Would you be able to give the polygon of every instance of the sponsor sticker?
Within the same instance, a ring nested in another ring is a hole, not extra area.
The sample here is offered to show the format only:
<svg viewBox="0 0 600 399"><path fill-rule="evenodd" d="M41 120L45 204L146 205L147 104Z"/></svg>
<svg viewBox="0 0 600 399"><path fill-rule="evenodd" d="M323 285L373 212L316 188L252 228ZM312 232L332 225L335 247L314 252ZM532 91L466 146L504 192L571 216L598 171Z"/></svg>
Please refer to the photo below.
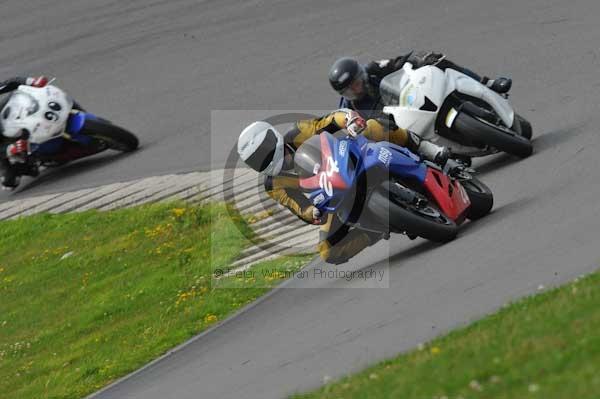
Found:
<svg viewBox="0 0 600 399"><path fill-rule="evenodd" d="M348 143L347 141L341 141L339 145L339 147L338 151L340 156L343 157L346 155L346 154Z"/></svg>
<svg viewBox="0 0 600 399"><path fill-rule="evenodd" d="M383 147L381 147L379 151L378 158L378 160L384 164L387 168L389 166L392 154L387 148Z"/></svg>
<svg viewBox="0 0 600 399"><path fill-rule="evenodd" d="M412 106L414 103L416 99L416 94L414 85L410 82L402 91L400 98L400 105L403 106Z"/></svg>
<svg viewBox="0 0 600 399"><path fill-rule="evenodd" d="M313 205L317 206L318 205L322 203L325 199L325 195L324 197L323 193L318 194L313 200Z"/></svg>

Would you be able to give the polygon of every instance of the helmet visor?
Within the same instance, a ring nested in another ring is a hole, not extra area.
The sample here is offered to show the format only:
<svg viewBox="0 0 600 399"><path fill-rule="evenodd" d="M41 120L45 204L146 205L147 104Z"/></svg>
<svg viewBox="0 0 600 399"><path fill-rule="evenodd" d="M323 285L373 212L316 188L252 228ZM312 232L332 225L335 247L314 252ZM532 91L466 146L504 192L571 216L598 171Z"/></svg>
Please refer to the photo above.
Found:
<svg viewBox="0 0 600 399"><path fill-rule="evenodd" d="M338 90L338 93L347 99L352 101L357 100L363 97L366 91L366 74L362 68L358 75L343 89Z"/></svg>
<svg viewBox="0 0 600 399"><path fill-rule="evenodd" d="M4 120L19 118L23 118L35 114L40 108L38 101L32 96L26 93L18 91L15 91L11 96L0 114Z"/></svg>
<svg viewBox="0 0 600 399"><path fill-rule="evenodd" d="M269 129L266 133L264 139L260 145L244 162L253 169L259 172L262 172L272 163L277 146L278 140L277 136L273 130Z"/></svg>

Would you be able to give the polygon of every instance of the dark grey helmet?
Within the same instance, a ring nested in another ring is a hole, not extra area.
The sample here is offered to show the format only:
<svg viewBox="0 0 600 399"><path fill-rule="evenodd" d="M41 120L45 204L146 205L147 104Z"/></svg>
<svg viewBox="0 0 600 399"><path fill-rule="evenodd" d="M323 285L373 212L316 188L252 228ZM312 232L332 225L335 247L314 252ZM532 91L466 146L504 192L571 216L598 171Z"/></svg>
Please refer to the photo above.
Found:
<svg viewBox="0 0 600 399"><path fill-rule="evenodd" d="M359 64L356 60L348 57L344 57L335 61L329 72L329 81L333 89L337 91L342 96L350 100L357 100L365 94L367 81L367 75L363 66Z"/></svg>

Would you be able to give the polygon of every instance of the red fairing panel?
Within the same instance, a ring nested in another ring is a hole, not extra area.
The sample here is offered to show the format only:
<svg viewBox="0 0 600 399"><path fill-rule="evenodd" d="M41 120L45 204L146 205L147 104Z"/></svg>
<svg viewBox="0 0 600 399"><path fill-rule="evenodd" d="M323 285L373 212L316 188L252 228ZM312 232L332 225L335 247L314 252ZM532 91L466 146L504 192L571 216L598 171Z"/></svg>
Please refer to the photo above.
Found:
<svg viewBox="0 0 600 399"><path fill-rule="evenodd" d="M424 185L435 200L443 213L455 222L460 219L471 203L467 193L459 182L450 180L447 176L438 170L429 167L425 180Z"/></svg>

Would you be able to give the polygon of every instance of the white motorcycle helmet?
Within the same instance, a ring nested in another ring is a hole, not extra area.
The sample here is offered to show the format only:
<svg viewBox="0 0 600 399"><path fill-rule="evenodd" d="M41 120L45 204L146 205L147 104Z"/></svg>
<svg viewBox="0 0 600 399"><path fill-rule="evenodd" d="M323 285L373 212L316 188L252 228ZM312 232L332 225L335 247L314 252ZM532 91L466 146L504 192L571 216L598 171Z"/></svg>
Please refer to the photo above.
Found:
<svg viewBox="0 0 600 399"><path fill-rule="evenodd" d="M28 118L38 112L40 108L38 101L33 97L27 93L15 91L11 96L6 104L0 112L0 122L2 126L2 134L7 137L13 138L17 138L21 131L30 127L28 123Z"/></svg>
<svg viewBox="0 0 600 399"><path fill-rule="evenodd" d="M277 175L281 172L284 162L284 138L270 123L259 121L251 124L242 131L238 139L238 153L241 159L250 167L260 173L271 176Z"/></svg>
<svg viewBox="0 0 600 399"><path fill-rule="evenodd" d="M27 131L31 136L29 140L33 143L40 144L61 135L65 130L74 101L68 97L66 93L54 86L47 86L43 88L21 86L13 92L0 112L0 123L2 127L2 135L11 138L19 138L23 131Z"/></svg>

